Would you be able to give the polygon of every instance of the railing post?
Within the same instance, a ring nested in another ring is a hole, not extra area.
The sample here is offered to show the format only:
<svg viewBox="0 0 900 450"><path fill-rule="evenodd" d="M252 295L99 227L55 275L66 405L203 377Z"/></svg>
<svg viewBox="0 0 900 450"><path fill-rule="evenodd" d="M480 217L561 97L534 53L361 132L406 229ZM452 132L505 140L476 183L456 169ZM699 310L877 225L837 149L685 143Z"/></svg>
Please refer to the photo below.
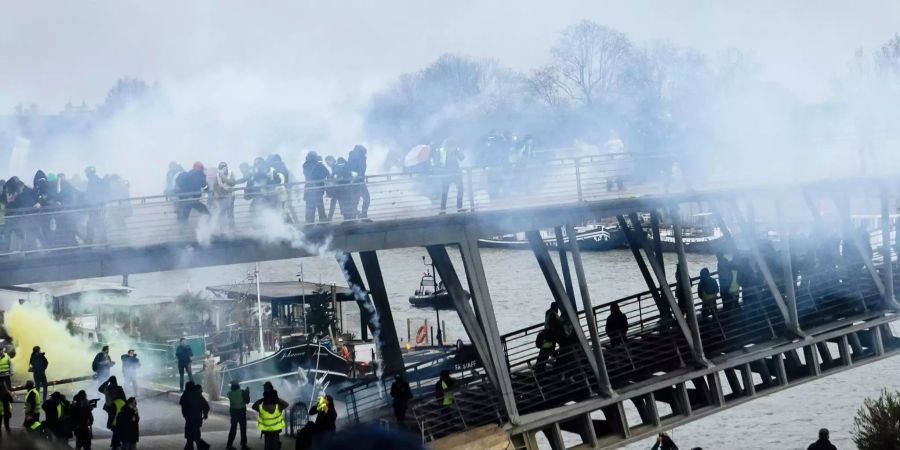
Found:
<svg viewBox="0 0 900 450"><path fill-rule="evenodd" d="M583 200L583 194L581 178L581 171L580 158L577 158L574 160L575 164L575 173L576 179L577 197L579 202Z"/></svg>
<svg viewBox="0 0 900 450"><path fill-rule="evenodd" d="M882 267L884 272L884 287L885 285L884 297L887 307L892 308L896 305L894 294L892 253L892 247L890 239L891 231L888 191L883 185L880 190L881 210L881 222L882 244L881 250L883 259Z"/></svg>
<svg viewBox="0 0 900 450"><path fill-rule="evenodd" d="M466 181L469 203L470 211L473 212L475 211L475 199L473 186L472 175L472 171L471 167L470 169L466 169Z"/></svg>

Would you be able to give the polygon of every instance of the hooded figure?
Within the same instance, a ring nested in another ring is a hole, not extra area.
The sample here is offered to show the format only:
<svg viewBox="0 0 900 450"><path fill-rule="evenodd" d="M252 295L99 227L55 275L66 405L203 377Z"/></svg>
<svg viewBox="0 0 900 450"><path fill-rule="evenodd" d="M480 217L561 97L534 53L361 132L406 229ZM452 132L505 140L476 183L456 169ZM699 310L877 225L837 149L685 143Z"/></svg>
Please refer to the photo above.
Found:
<svg viewBox="0 0 900 450"><path fill-rule="evenodd" d="M204 166L200 161L194 163L192 170L183 174L179 175L176 181L178 187L179 197L177 212L177 217L180 223L187 223L191 211L195 210L204 215L209 215L208 209L201 201L202 194L209 189Z"/></svg>
<svg viewBox="0 0 900 450"><path fill-rule="evenodd" d="M358 210L360 219L368 219L368 211L370 203L370 195L366 183L367 159L367 148L361 145L355 145L348 155L347 164L353 176L352 180L353 186L352 192L353 196L351 201L353 209L357 210L358 202L362 200L361 206Z"/></svg>
<svg viewBox="0 0 900 450"><path fill-rule="evenodd" d="M713 317L717 316L716 300L719 292L719 286L715 279L713 279L708 268L702 268L700 274L700 279L697 284L697 288L698 296L701 300L702 306L701 318Z"/></svg>
<svg viewBox="0 0 900 450"><path fill-rule="evenodd" d="M180 404L185 424L186 449L193 450L195 442L199 450L205 450L210 448L209 444L202 440L201 433L202 422L208 418L210 408L209 405L202 395L202 388L192 382L188 382L185 386L185 390L180 399Z"/></svg>
<svg viewBox="0 0 900 450"><path fill-rule="evenodd" d="M305 223L310 224L316 222L316 213L318 212L319 218L319 222L327 222L328 218L326 214L324 201L325 187L325 183L329 176L329 172L322 159L316 152L312 151L307 154L306 159L303 165L303 172L306 184L304 190L305 212Z"/></svg>

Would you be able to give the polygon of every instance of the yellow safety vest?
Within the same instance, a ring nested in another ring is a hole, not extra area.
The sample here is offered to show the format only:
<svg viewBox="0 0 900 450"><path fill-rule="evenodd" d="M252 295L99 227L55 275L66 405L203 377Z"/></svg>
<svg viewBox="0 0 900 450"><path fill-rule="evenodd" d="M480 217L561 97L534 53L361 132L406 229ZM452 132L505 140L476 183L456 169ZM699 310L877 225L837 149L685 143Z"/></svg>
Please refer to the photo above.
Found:
<svg viewBox="0 0 900 450"><path fill-rule="evenodd" d="M41 398L40 392L35 388L29 391L26 395L26 401L25 410L26 414L30 414L35 415L39 414L39 408L42 403ZM34 392L35 398L35 403L33 404L27 402L27 396Z"/></svg>
<svg viewBox="0 0 900 450"><path fill-rule="evenodd" d="M453 404L455 400L453 394L449 391L449 387L445 381L441 381L441 385L443 392L443 400L442 402L443 406L449 406Z"/></svg>
<svg viewBox="0 0 900 450"><path fill-rule="evenodd" d="M739 292L740 288L738 282L738 274L736 270L731 270L732 276L732 280L728 292L732 294L736 294Z"/></svg>
<svg viewBox="0 0 900 450"><path fill-rule="evenodd" d="M285 426L285 422L279 406L276 404L274 412L267 412L261 403L258 408L258 416L257 425L259 430L263 432L274 432L281 431Z"/></svg>
<svg viewBox="0 0 900 450"><path fill-rule="evenodd" d="M60 403L58 403L56 408L57 412L57 418L59 418L61 419L63 415L62 404Z"/></svg>
<svg viewBox="0 0 900 450"><path fill-rule="evenodd" d="M122 410L126 403L124 400L120 399L116 399L113 403L115 408L115 415L112 423L114 427L115 426L116 426L118 416L121 410Z"/></svg>
<svg viewBox="0 0 900 450"><path fill-rule="evenodd" d="M4 354L0 359L0 375L7 375L11 373L10 358L8 354Z"/></svg>
<svg viewBox="0 0 900 450"><path fill-rule="evenodd" d="M7 409L3 407L2 403L0 403L0 417L4 417L6 410ZM12 413L12 403L9 403L10 416Z"/></svg>

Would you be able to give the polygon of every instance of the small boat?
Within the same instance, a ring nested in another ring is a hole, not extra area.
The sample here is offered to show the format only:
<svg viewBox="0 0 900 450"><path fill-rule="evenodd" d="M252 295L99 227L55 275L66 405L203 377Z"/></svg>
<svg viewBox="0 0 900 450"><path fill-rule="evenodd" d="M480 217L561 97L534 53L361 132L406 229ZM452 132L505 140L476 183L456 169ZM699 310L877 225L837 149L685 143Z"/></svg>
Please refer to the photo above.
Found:
<svg viewBox="0 0 900 450"><path fill-rule="evenodd" d="M580 251L606 251L616 249L627 248L627 243L624 233L615 225L603 225L595 224L575 227L577 240ZM524 233L518 233L478 240L479 247L488 248L523 250L530 249L530 245ZM545 244L552 249L557 249L557 244L555 233L551 230L541 230L541 236ZM564 240L564 245L568 250L568 236Z"/></svg>
<svg viewBox="0 0 900 450"><path fill-rule="evenodd" d="M724 235L718 227L685 227L683 230L683 244L686 253L705 254L714 254L728 250ZM660 239L663 252L676 252L676 247L675 240L672 228L664 228L660 230Z"/></svg>
<svg viewBox="0 0 900 450"><path fill-rule="evenodd" d="M427 268L420 280L420 285L413 295L409 296L409 301L412 306L420 308L430 308L450 310L455 309L453 301L443 283L437 279L433 265L426 262L426 258L422 257ZM468 298L468 291L466 295Z"/></svg>

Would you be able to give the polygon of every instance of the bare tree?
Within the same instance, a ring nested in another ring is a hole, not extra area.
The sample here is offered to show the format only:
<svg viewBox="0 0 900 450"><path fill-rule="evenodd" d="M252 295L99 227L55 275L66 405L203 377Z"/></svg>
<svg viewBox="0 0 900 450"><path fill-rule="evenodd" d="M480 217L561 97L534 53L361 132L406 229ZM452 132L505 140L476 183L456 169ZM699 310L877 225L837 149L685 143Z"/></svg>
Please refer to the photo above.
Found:
<svg viewBox="0 0 900 450"><path fill-rule="evenodd" d="M626 69L632 52L632 45L627 36L620 32L586 20L565 29L557 43L552 49L553 62L548 71L540 75L557 85L560 93L588 105L606 102L617 88Z"/></svg>
<svg viewBox="0 0 900 450"><path fill-rule="evenodd" d="M877 67L882 71L900 77L900 34L896 34L881 47L880 51L876 53L875 57Z"/></svg>

